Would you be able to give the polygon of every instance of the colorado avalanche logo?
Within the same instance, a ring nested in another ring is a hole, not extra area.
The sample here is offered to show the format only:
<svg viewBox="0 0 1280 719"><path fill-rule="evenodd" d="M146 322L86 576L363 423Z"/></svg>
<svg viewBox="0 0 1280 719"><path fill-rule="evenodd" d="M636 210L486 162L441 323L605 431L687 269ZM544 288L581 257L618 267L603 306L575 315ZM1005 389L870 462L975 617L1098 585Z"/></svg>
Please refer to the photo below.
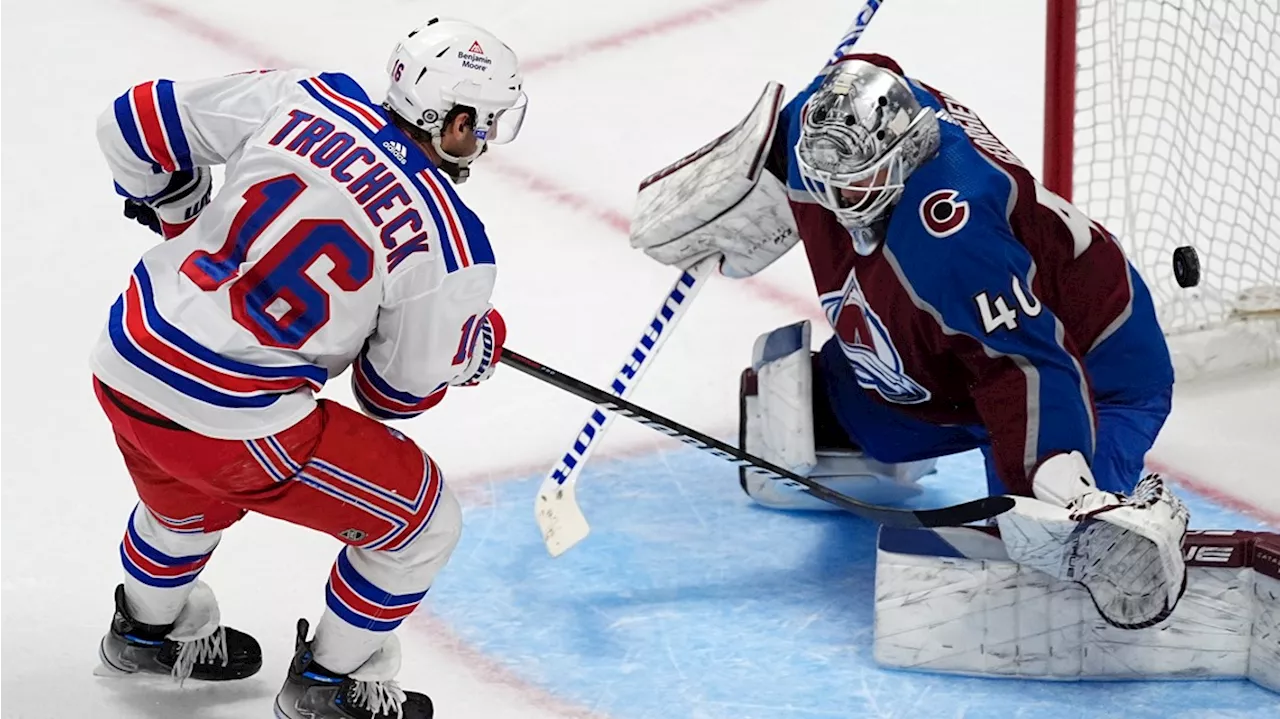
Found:
<svg viewBox="0 0 1280 719"><path fill-rule="evenodd" d="M956 233L966 225L970 215L969 205L967 201L956 202L955 199L959 193L951 189L942 189L929 194L921 203L919 208L920 218L927 232L936 238L946 238Z"/></svg>
<svg viewBox="0 0 1280 719"><path fill-rule="evenodd" d="M887 401L898 404L919 404L929 400L932 394L904 372L902 359L880 318L869 306L857 279L855 271L851 269L842 292L827 293L820 298L826 317L833 328L844 355L852 365L857 383L863 388L875 391Z"/></svg>

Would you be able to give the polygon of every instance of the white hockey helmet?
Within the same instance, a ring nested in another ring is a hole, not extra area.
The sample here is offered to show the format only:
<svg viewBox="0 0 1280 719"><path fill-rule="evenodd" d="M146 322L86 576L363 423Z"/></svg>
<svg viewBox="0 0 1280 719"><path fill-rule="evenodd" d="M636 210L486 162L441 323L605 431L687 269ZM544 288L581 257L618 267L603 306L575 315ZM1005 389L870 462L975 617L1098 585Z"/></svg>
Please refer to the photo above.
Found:
<svg viewBox="0 0 1280 719"><path fill-rule="evenodd" d="M907 177L936 153L941 138L935 113L916 99L906 79L887 69L862 60L849 59L832 66L820 87L811 95L802 108L801 132L795 148L798 170L805 187L818 203L830 210L853 233L858 252L869 255L878 242L866 243L870 233L860 232L885 215L901 195ZM847 200L840 190L855 190L860 197L855 203Z"/></svg>
<svg viewBox="0 0 1280 719"><path fill-rule="evenodd" d="M492 34L473 24L461 20L434 18L411 32L397 44L388 61L387 72L391 80L384 106L430 134L436 150L445 160L464 167L483 152L487 143L504 144L517 137L523 122L528 99L522 89L522 75L515 53ZM478 142L476 151L468 157L454 157L440 149L440 137L444 118L453 107L461 105L476 110L475 131Z"/></svg>

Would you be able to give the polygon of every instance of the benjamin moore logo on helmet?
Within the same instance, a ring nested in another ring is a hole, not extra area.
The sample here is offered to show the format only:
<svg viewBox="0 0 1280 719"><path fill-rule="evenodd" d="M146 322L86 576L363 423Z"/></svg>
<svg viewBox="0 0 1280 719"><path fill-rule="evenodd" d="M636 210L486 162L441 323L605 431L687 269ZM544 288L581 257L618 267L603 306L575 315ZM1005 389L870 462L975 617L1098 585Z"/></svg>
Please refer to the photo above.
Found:
<svg viewBox="0 0 1280 719"><path fill-rule="evenodd" d="M493 61L486 57L482 48L478 41L474 41L467 52L458 51L457 55L460 60L463 67L480 70L488 70Z"/></svg>

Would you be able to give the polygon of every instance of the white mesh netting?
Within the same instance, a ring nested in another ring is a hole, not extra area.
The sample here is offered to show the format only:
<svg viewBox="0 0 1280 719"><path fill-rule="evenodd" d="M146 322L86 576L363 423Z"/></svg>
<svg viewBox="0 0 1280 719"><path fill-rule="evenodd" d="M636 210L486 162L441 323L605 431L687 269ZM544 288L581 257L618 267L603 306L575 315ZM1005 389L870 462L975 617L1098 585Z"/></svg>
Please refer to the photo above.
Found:
<svg viewBox="0 0 1280 719"><path fill-rule="evenodd" d="M1077 206L1119 236L1152 290L1165 332L1172 335L1221 325L1238 314L1270 316L1280 311L1280 9L1280 0L1078 0L1077 63L1073 199ZM1173 277L1171 254L1181 244L1197 249L1203 271L1199 287L1181 289Z"/></svg>

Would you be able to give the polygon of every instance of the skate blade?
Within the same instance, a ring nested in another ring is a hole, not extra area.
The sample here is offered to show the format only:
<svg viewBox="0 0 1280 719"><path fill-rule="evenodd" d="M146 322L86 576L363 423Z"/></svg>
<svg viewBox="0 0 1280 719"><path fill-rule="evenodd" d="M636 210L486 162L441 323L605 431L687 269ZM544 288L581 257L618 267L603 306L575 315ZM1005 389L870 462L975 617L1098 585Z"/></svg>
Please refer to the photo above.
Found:
<svg viewBox="0 0 1280 719"><path fill-rule="evenodd" d="M92 670L95 676L111 678L130 677L137 675L133 672L130 672L119 669L101 662Z"/></svg>
<svg viewBox="0 0 1280 719"><path fill-rule="evenodd" d="M95 676L115 678L129 676L133 676L135 672L129 671L115 666L108 660L104 651L102 642L99 643L99 664L94 668L93 673Z"/></svg>

